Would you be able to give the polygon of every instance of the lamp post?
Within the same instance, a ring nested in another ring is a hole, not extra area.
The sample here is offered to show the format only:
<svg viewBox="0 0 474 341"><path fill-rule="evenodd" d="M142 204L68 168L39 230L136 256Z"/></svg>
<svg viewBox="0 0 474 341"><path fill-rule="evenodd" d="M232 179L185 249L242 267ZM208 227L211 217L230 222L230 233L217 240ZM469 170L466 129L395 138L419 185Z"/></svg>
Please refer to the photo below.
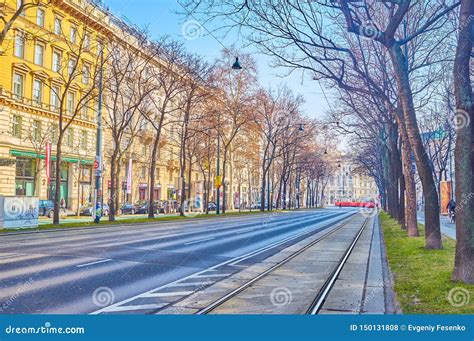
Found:
<svg viewBox="0 0 474 341"><path fill-rule="evenodd" d="M217 147L217 155L216 176L216 192L217 196L216 201L216 214L219 215L220 213L220 188L221 184L220 173L220 114L218 114L218 126Z"/></svg>
<svg viewBox="0 0 474 341"><path fill-rule="evenodd" d="M216 176L216 192L217 196L216 201L216 214L219 215L220 213L220 187L223 185L220 176L220 114L218 114L218 132L217 143L218 141L217 148L217 155ZM239 61L239 57L236 57L234 62L231 68L232 70L236 70L238 71L243 69Z"/></svg>
<svg viewBox="0 0 474 341"><path fill-rule="evenodd" d="M94 222L98 224L100 221L102 215L103 201L102 196L103 196L101 184L102 172L102 117L103 83L103 48L100 54L99 88L97 122L96 147L96 156L94 164L95 172L95 178L94 205L95 211L94 218Z"/></svg>

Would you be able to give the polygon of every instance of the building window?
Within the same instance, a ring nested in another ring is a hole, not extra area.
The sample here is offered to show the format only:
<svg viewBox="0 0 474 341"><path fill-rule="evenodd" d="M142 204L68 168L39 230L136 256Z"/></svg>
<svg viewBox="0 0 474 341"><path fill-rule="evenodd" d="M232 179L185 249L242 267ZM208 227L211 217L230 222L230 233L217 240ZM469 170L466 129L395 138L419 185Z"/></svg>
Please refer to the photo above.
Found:
<svg viewBox="0 0 474 341"><path fill-rule="evenodd" d="M41 121L37 120L33 120L32 125L32 135L33 141L38 142L40 142L41 138Z"/></svg>
<svg viewBox="0 0 474 341"><path fill-rule="evenodd" d="M23 1L25 0L17 0L16 3L16 8L17 10L21 8L20 7L23 5L24 7ZM25 10L24 8L23 8L20 15L24 17L26 15Z"/></svg>
<svg viewBox="0 0 474 341"><path fill-rule="evenodd" d="M77 61L74 59L69 59L68 66L68 72L69 76L72 76L75 70L76 65Z"/></svg>
<svg viewBox="0 0 474 341"><path fill-rule="evenodd" d="M69 115L73 115L75 108L75 94L72 92L68 92L67 97L67 112Z"/></svg>
<svg viewBox="0 0 474 341"><path fill-rule="evenodd" d="M90 36L87 32L84 36L84 44L83 42L84 48L87 51L91 50L90 49Z"/></svg>
<svg viewBox="0 0 474 341"><path fill-rule="evenodd" d="M44 50L44 46L42 44L36 43L35 46L34 63L38 65L43 65Z"/></svg>
<svg viewBox="0 0 474 341"><path fill-rule="evenodd" d="M37 15L36 22L38 26L43 27L44 27L45 19L45 13L43 9L39 8L37 10Z"/></svg>
<svg viewBox="0 0 474 341"><path fill-rule="evenodd" d="M57 35L61 35L62 33L62 22L60 18L58 17L56 17L54 23L54 33Z"/></svg>
<svg viewBox="0 0 474 341"><path fill-rule="evenodd" d="M88 109L89 109L87 105L84 104L82 108L81 113L82 119L87 120L88 118Z"/></svg>
<svg viewBox="0 0 474 341"><path fill-rule="evenodd" d="M83 65L82 72L82 80L83 84L88 84L90 79L90 66L86 65Z"/></svg>
<svg viewBox="0 0 474 341"><path fill-rule="evenodd" d="M73 147L73 142L74 132L73 128L68 128L66 134L66 143L68 147Z"/></svg>
<svg viewBox="0 0 474 341"><path fill-rule="evenodd" d="M36 79L33 82L33 99L34 103L39 104L41 104L42 100L42 84L40 80Z"/></svg>
<svg viewBox="0 0 474 341"><path fill-rule="evenodd" d="M23 97L23 92L24 76L20 74L16 73L14 73L13 80L13 93L15 97L15 98L20 99Z"/></svg>
<svg viewBox="0 0 474 341"><path fill-rule="evenodd" d="M100 54L103 48L103 45L101 41L99 39L97 42L96 51L97 55L101 55Z"/></svg>
<svg viewBox="0 0 474 341"><path fill-rule="evenodd" d="M73 26L71 26L70 33L70 42L74 44L76 43L77 37L77 28Z"/></svg>
<svg viewBox="0 0 474 341"><path fill-rule="evenodd" d="M15 44L14 51L14 55L19 58L24 58L25 52L25 38L22 33L17 33L15 37Z"/></svg>
<svg viewBox="0 0 474 341"><path fill-rule="evenodd" d="M55 72L59 72L61 68L61 53L57 51L53 51L52 60L52 70Z"/></svg>
<svg viewBox="0 0 474 341"><path fill-rule="evenodd" d="M81 133L80 146L83 150L87 149L88 141L88 132L86 130L82 130Z"/></svg>
<svg viewBox="0 0 474 341"><path fill-rule="evenodd" d="M18 115L13 115L12 120L12 136L17 138L21 138L22 126L22 118Z"/></svg>
<svg viewBox="0 0 474 341"><path fill-rule="evenodd" d="M17 158L16 163L15 189L15 194L18 196L33 196L35 193L35 182L34 182L36 167L36 160L28 158Z"/></svg>
<svg viewBox="0 0 474 341"><path fill-rule="evenodd" d="M54 110L58 110L59 108L59 99L60 87L58 86L52 86L51 91L51 97L50 101L51 109Z"/></svg>
<svg viewBox="0 0 474 341"><path fill-rule="evenodd" d="M53 144L57 144L58 142L59 128L57 124L53 124L51 128L51 139Z"/></svg>

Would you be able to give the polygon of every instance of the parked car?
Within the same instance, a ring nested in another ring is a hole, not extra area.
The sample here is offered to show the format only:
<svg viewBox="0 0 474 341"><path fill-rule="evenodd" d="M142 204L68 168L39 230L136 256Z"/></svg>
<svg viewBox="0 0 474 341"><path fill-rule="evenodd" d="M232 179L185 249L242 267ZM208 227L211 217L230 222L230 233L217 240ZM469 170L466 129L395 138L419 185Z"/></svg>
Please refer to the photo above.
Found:
<svg viewBox="0 0 474 341"><path fill-rule="evenodd" d="M211 211L216 211L217 207L217 205L213 202L209 202L208 205L208 210Z"/></svg>
<svg viewBox="0 0 474 341"><path fill-rule="evenodd" d="M259 203L254 203L251 205L251 209L259 209L261 208L261 204Z"/></svg>
<svg viewBox="0 0 474 341"><path fill-rule="evenodd" d="M149 205L147 201L138 201L134 206L134 210L135 214L148 214L149 209ZM158 202L154 202L153 206L154 208L154 213L158 213L159 211L159 204Z"/></svg>
<svg viewBox="0 0 474 341"><path fill-rule="evenodd" d="M82 216L92 216L93 210L94 212L94 206L93 208L92 204L81 209L80 214ZM108 204L104 203L102 214L104 216L108 216L110 211Z"/></svg>
<svg viewBox="0 0 474 341"><path fill-rule="evenodd" d="M133 204L129 203L123 203L120 209L121 213L124 214L135 214L135 206Z"/></svg>
<svg viewBox="0 0 474 341"><path fill-rule="evenodd" d="M52 218L54 214L54 202L50 200L40 200L39 203L39 216L46 216L50 218Z"/></svg>

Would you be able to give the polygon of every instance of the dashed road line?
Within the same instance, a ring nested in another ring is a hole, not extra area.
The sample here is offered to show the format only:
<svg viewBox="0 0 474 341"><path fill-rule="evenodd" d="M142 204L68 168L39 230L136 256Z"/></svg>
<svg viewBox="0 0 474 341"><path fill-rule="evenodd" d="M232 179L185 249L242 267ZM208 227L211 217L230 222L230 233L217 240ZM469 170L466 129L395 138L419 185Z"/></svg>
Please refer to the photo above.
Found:
<svg viewBox="0 0 474 341"><path fill-rule="evenodd" d="M148 298L159 297L166 297L181 296L185 296L190 295L194 293L194 291L181 291L177 292L163 292L153 293L149 293L143 296L144 297Z"/></svg>
<svg viewBox="0 0 474 341"><path fill-rule="evenodd" d="M186 283L176 283L170 286L171 287L179 287L196 286L203 286L215 283L213 282L190 282Z"/></svg>
<svg viewBox="0 0 474 341"><path fill-rule="evenodd" d="M207 238L194 241L186 243L183 244L185 245L190 245L200 243L205 241L209 241L215 239L215 237L209 237L211 238Z"/></svg>
<svg viewBox="0 0 474 341"><path fill-rule="evenodd" d="M80 268L89 266L103 263L108 262L113 260L111 259L105 259L103 260L97 261L84 264L78 265L75 266L78 268Z"/></svg>
<svg viewBox="0 0 474 341"><path fill-rule="evenodd" d="M232 275L229 273L222 273L220 274L207 274L196 275L192 277L194 278L207 278L224 277Z"/></svg>
<svg viewBox="0 0 474 341"><path fill-rule="evenodd" d="M138 305L122 306L118 306L112 307L107 311L110 312L115 312L132 311L141 310L158 309L163 307L167 305L167 303L162 303L164 304L148 304Z"/></svg>

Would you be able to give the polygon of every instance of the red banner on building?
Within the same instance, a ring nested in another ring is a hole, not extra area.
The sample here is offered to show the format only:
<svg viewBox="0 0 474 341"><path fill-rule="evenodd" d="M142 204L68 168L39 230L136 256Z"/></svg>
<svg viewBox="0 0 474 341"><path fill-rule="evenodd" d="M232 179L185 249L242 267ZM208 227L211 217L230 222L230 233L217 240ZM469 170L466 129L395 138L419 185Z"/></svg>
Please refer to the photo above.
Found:
<svg viewBox="0 0 474 341"><path fill-rule="evenodd" d="M46 171L47 181L49 185L51 178L51 143L47 141L46 146L45 157L46 167Z"/></svg>

